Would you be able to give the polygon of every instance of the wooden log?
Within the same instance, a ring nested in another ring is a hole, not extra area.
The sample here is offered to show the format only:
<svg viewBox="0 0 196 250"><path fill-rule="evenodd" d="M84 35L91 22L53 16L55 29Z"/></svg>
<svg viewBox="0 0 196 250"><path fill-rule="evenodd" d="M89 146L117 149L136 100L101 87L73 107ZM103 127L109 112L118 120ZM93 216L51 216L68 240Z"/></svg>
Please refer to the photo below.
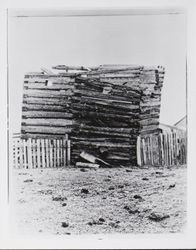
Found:
<svg viewBox="0 0 196 250"><path fill-rule="evenodd" d="M28 138L37 139L47 139L51 138L56 139L62 139L64 136L63 132L62 134L56 134L46 133L42 132L44 133L39 133L35 132L35 133L30 132L30 133L23 131L24 135L23 133L21 136L22 139L26 139L27 140Z"/></svg>
<svg viewBox="0 0 196 250"><path fill-rule="evenodd" d="M25 104L44 105L48 105L61 106L65 106L70 103L72 102L70 100L66 98L67 99L59 98L61 99L55 98L56 99L50 98L51 99L46 98L42 98L31 97L27 97L23 98L23 100L24 105Z"/></svg>
<svg viewBox="0 0 196 250"><path fill-rule="evenodd" d="M93 70L86 73L88 77L92 75L97 75L110 73L110 74L114 73L112 74L119 74L123 73L124 74L128 74L133 73L131 74L136 74L140 75L142 72L142 70L140 69L131 69L123 68L121 69L117 69L119 70L113 69L99 69L95 71L93 71Z"/></svg>
<svg viewBox="0 0 196 250"><path fill-rule="evenodd" d="M85 168L89 168L98 169L100 165L99 164L89 163L80 162L76 162L76 167Z"/></svg>
<svg viewBox="0 0 196 250"><path fill-rule="evenodd" d="M77 114L80 116L82 111L84 113L88 112L88 114L91 114L93 111L96 116L101 116L99 115L104 113L107 114L114 114L122 116L122 115L127 116L130 118L134 118L139 115L140 109L139 111L139 107L137 108L133 107L131 110L131 108L128 110L124 109L116 108L116 106L111 107L99 105L95 105L76 104L72 104L72 112L75 114L79 113Z"/></svg>
<svg viewBox="0 0 196 250"><path fill-rule="evenodd" d="M88 111L84 110L79 113L77 113L79 112L74 110L74 111L71 112L74 114L78 114L78 116L82 118L83 117L87 119L91 119L91 117L97 117L102 118L119 120L119 119L125 122L125 121L128 122L137 122L137 118L138 114L137 113L133 113L132 111L132 113L128 115L120 114L113 114L111 113L109 114L101 112L96 112Z"/></svg>
<svg viewBox="0 0 196 250"><path fill-rule="evenodd" d="M71 132L71 128L69 127L56 127L40 126L22 126L21 129L22 133L33 133L37 134L35 133L44 134L55 134L53 135L58 134L63 135L67 133L70 133Z"/></svg>
<svg viewBox="0 0 196 250"><path fill-rule="evenodd" d="M58 127L65 127L66 125L70 125L74 124L74 121L69 119L48 119L46 120L45 118L41 119L33 119L27 118L29 119L23 119L22 122L22 127L23 125L26 126L41 126Z"/></svg>
<svg viewBox="0 0 196 250"><path fill-rule="evenodd" d="M38 111L57 111L57 112L61 111L64 112L62 111L66 112L67 110L67 109L66 105L62 106L58 105L60 106L54 105L46 105L42 104L44 105L36 104L25 104L23 103L22 107L22 111L31 111L29 110L33 111L37 110Z"/></svg>
<svg viewBox="0 0 196 250"><path fill-rule="evenodd" d="M32 91L30 90L43 91L50 91L50 90L54 91L55 89L55 91L66 90L64 91L70 90L74 90L74 85L72 85L64 83L58 84L60 83L56 83L50 86L46 85L46 83L30 83L32 84L27 83L29 84L24 84L24 89L27 90Z"/></svg>
<svg viewBox="0 0 196 250"><path fill-rule="evenodd" d="M72 66L60 65L56 65L58 66L53 66L52 69L63 70L67 70L65 71L72 70L77 70L86 71L90 71L90 68L82 66Z"/></svg>
<svg viewBox="0 0 196 250"><path fill-rule="evenodd" d="M70 94L63 92L65 90L60 91L56 91L56 94L55 92L51 93L48 93L44 91L33 91L35 92L31 91L31 92L27 90L23 95L23 98L27 98L31 97L38 98L52 98L55 102L55 99L60 99L65 98L65 99L67 98L68 99L73 93L70 92Z"/></svg>
<svg viewBox="0 0 196 250"><path fill-rule="evenodd" d="M73 142L73 145L77 143L77 144L82 145L86 145L100 147L106 147L121 148L131 148L132 146L128 143L113 143L101 142L81 141L79 142Z"/></svg>
<svg viewBox="0 0 196 250"><path fill-rule="evenodd" d="M24 95L35 95L35 93L38 97L39 96L43 94L50 96L50 95L53 96L69 96L73 95L73 90L71 88L67 89L56 89L52 88L42 89L32 89L28 87L24 87L23 92Z"/></svg>
<svg viewBox="0 0 196 250"><path fill-rule="evenodd" d="M125 64L121 65L117 64L119 65L115 64L109 64L107 65L100 65L98 69L101 70L107 69L108 71L108 69L112 70L110 69L115 70L113 69L118 70L122 69L126 70L124 69L129 70L137 70L135 69L139 70L143 70L144 68L143 66L137 65L133 65Z"/></svg>
<svg viewBox="0 0 196 250"><path fill-rule="evenodd" d="M67 72L68 73L58 74L49 74L51 75L45 74L36 74L32 73L26 74L24 78L27 79L31 78L46 79L60 78L69 77L77 77L75 76L80 75L79 73Z"/></svg>
<svg viewBox="0 0 196 250"><path fill-rule="evenodd" d="M121 78L128 78L130 79L139 77L139 76L138 74L134 74L132 73L126 74L123 72L117 74L113 73L109 73L103 74L103 73L98 75L100 79L101 77L101 79L108 78L116 79Z"/></svg>
<svg viewBox="0 0 196 250"><path fill-rule="evenodd" d="M36 120L36 118L40 119L39 118L58 119L64 119L62 118L71 119L73 116L73 114L62 111L63 112L56 111L58 112L54 111L39 111L35 110L37 111L29 110L31 111L23 111L22 114L22 119L35 118Z"/></svg>

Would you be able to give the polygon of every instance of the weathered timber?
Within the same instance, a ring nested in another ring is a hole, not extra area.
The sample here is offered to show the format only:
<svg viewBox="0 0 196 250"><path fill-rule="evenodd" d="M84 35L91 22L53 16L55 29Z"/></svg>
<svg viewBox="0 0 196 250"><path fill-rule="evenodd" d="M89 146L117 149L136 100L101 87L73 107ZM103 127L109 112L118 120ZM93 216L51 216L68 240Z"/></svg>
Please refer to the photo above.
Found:
<svg viewBox="0 0 196 250"><path fill-rule="evenodd" d="M99 157L113 161L115 164L128 163L136 164L136 143L138 134L152 133L156 133L159 122L159 118L161 98L161 91L164 75L164 68L160 67L149 67L129 65L102 65L98 67L87 68L83 67L59 65L55 68L62 71L57 74L30 74L25 77L24 86L22 122L25 135L26 129L30 129L29 134L47 135L51 133L47 127L63 129L63 126L68 129L71 137L73 162L78 161L80 152L85 151ZM39 129L46 127L45 131L38 132L37 130L33 130L33 125ZM69 126L72 120L74 121L73 125ZM57 132L56 135L61 135L62 132ZM48 120L45 123L44 119ZM56 133L52 132L53 136ZM154 141L155 145L158 142Z"/></svg>
<svg viewBox="0 0 196 250"><path fill-rule="evenodd" d="M65 127L57 127L41 126L28 126L25 125L21 126L21 129L22 133L37 133L42 134L40 133L47 134L58 134L65 135L66 133L70 133L72 129L70 125L70 127L66 126L68 127L63 126Z"/></svg>
<svg viewBox="0 0 196 250"><path fill-rule="evenodd" d="M55 119L53 118L58 119L67 118L68 120L68 118L72 119L73 118L73 114L69 113L65 113L64 111L60 112L56 111L46 111L42 110L40 111L31 110L27 111L23 111L22 115L22 119L34 118L36 120L40 118Z"/></svg>
<svg viewBox="0 0 196 250"><path fill-rule="evenodd" d="M76 167L85 168L95 168L95 169L99 168L100 165L99 164L91 163L77 162L76 163Z"/></svg>
<svg viewBox="0 0 196 250"><path fill-rule="evenodd" d="M40 119L23 119L22 121L22 125L27 125L27 126L31 125L36 126L47 126L54 127L52 126L57 127L63 127L67 125L71 125L75 122L73 120L67 119L42 119L38 118Z"/></svg>
<svg viewBox="0 0 196 250"><path fill-rule="evenodd" d="M65 111L66 113L67 107L66 105L62 106L58 105L59 106L55 105L48 105L32 104L27 104L23 103L22 107L22 111L34 110L41 111Z"/></svg>

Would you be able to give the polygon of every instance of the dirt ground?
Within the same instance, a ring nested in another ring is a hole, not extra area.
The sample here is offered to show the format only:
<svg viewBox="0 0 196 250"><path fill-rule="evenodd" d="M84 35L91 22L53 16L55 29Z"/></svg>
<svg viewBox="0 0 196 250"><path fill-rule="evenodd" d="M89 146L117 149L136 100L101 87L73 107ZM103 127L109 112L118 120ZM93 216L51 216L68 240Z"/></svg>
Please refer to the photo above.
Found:
<svg viewBox="0 0 196 250"><path fill-rule="evenodd" d="M64 234L68 235L90 233L156 233L181 232L185 228L186 222L186 167L161 168L155 168L151 167L144 169L133 168L91 169L87 169L83 170L74 168L48 169L14 170L10 182L11 189L10 194L10 206L12 218L17 226L17 230L27 233L52 234Z"/></svg>

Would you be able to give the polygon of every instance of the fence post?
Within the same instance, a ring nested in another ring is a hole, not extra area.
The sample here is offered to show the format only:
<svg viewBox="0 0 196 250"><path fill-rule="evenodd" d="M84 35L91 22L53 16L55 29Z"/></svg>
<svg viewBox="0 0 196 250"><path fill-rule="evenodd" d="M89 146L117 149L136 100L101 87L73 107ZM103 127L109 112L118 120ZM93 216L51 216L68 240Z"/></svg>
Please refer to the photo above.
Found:
<svg viewBox="0 0 196 250"><path fill-rule="evenodd" d="M137 138L137 162L138 166L139 166L143 165L141 163L141 138L139 135Z"/></svg>
<svg viewBox="0 0 196 250"><path fill-rule="evenodd" d="M32 168L32 152L31 143L31 139L30 137L27 141L27 145L28 155L27 153L28 157L28 168Z"/></svg>

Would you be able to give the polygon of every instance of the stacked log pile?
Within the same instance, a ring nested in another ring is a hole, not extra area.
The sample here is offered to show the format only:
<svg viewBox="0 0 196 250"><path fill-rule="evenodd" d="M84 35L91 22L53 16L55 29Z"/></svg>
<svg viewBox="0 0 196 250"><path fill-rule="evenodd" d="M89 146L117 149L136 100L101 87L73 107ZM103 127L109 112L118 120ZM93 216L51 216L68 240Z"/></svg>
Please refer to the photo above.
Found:
<svg viewBox="0 0 196 250"><path fill-rule="evenodd" d="M25 75L24 84L23 96L22 111L22 120L21 133L23 138L61 138L71 131L73 124L72 114L70 110L71 96L73 95L73 91L75 79L76 74L70 73L66 73L62 75L49 74L39 73L30 73Z"/></svg>
<svg viewBox="0 0 196 250"><path fill-rule="evenodd" d="M129 162L135 164L136 158L136 144L137 136L139 133L139 128L138 119L140 111L139 106L141 93L137 88L117 85L106 82L102 82L92 79L79 77L76 81L77 85L76 84L75 94L72 98L72 112L77 125L73 131L71 139L72 145L72 158L75 162L79 160L81 152L84 151L113 164Z"/></svg>
<svg viewBox="0 0 196 250"><path fill-rule="evenodd" d="M160 108L161 83L159 81L159 69L145 68L142 66L120 65L104 65L97 68L94 68L79 77L76 78L76 88L72 103L72 112L77 125L73 131L71 140L72 142L72 158L75 162L80 160L80 155L82 151L92 154L114 165L125 164L136 164L136 152L137 136L141 133L151 130L153 133L158 127L158 123Z"/></svg>
<svg viewBox="0 0 196 250"><path fill-rule="evenodd" d="M136 148L138 134L153 133L157 130L159 122L161 91L164 74L164 68L160 67L156 68L148 68L143 66L121 65L102 65L94 68L74 67L60 65L52 68L61 71L56 74L53 74L45 70L44 73L34 73L25 75L23 101L22 124L22 133L23 137L30 137L37 138L48 137L52 138L57 137L62 137L66 134L70 134L71 138L72 148L71 158L74 163L81 160L80 156L82 152L95 156L113 165L136 164L137 160Z"/></svg>

